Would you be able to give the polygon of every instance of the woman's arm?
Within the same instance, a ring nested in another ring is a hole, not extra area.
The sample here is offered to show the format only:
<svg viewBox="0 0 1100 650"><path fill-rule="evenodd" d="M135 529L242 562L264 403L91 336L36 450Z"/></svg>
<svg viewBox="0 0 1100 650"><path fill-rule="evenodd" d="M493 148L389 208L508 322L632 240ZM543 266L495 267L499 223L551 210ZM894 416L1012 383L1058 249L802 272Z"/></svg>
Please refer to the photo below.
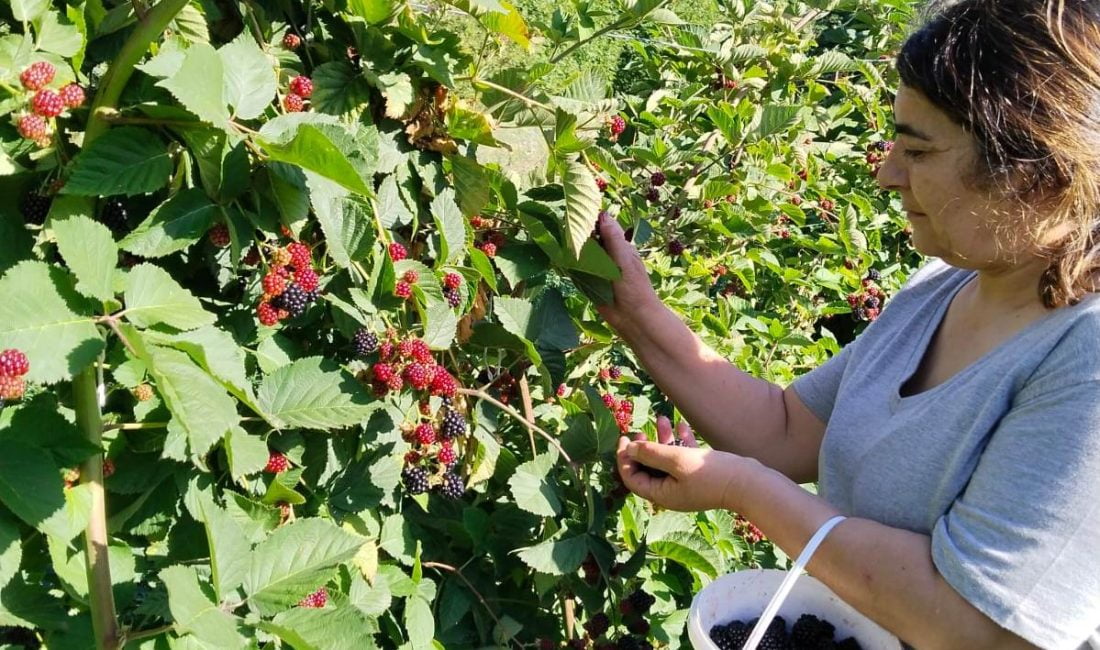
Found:
<svg viewBox="0 0 1100 650"><path fill-rule="evenodd" d="M606 250L622 269L622 279L614 284L614 303L598 307L600 313L633 349L647 372L700 433L716 448L755 458L799 482L816 480L818 453L825 428L793 392L748 375L713 351L659 300L650 283L645 267L632 244L625 240L622 229L614 218L601 218L599 226Z"/></svg>
<svg viewBox="0 0 1100 650"><path fill-rule="evenodd" d="M833 529L813 557L807 570L855 608L919 650L962 649L966 650L1031 648L1036 647L1000 626L964 599L940 576L931 559L931 537L852 517ZM755 460L711 450L681 448L650 442L628 442L623 438L619 450L620 471L628 488L642 497L676 510L732 509L749 519L789 556L796 558L817 528L840 512L818 496L812 495L776 471ZM666 471L669 476L655 479L638 464Z"/></svg>

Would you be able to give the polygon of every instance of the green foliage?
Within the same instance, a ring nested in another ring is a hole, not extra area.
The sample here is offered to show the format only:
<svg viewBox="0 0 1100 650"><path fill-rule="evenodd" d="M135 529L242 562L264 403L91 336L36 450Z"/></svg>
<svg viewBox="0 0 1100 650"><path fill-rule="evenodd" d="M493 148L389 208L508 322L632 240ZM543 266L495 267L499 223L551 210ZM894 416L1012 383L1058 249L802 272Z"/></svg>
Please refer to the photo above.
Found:
<svg viewBox="0 0 1100 650"><path fill-rule="evenodd" d="M655 595L650 641L681 648L691 594L725 571L783 564L782 554L728 513L664 513L620 490L612 454L622 431L654 433L654 415L674 410L594 308L609 299L619 270L591 233L601 210L629 229L661 298L716 350L752 374L783 384L823 362L875 315L859 302L871 268L888 296L914 267L897 204L878 193L871 172L889 128L890 62L911 2L574 2L453 1L436 16L390 0L218 4L162 0L139 22L130 6L19 0L2 9L12 28L0 40L0 165L0 191L10 198L41 194L52 200L45 223L21 219L11 200L0 209L0 349L19 348L30 358L27 395L0 409L0 625L33 629L49 647L87 647L107 578L86 571L81 531L105 529L117 619L131 647L468 648L566 642L566 613L611 615L610 641L626 632L616 603L639 587ZM51 89L73 81L91 89L88 103L53 120L49 142L23 140L12 125L28 108L18 75L36 60L58 67ZM313 79L304 113L285 110L292 78ZM424 468L427 493L408 494L408 468ZM92 507L106 458L106 512ZM418 438L453 437L454 466L446 467L443 443ZM625 121L621 135L607 126L615 115ZM531 137L509 152L516 132Z"/></svg>

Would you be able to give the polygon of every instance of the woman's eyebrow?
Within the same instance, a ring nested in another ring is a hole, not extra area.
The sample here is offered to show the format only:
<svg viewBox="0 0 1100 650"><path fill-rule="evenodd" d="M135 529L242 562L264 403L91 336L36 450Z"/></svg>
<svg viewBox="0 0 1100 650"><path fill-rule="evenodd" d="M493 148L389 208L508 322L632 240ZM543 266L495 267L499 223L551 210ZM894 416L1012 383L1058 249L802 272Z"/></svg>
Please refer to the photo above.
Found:
<svg viewBox="0 0 1100 650"><path fill-rule="evenodd" d="M895 130L898 135L905 135L926 141L933 141L932 137L910 125L905 123L899 123L895 125Z"/></svg>

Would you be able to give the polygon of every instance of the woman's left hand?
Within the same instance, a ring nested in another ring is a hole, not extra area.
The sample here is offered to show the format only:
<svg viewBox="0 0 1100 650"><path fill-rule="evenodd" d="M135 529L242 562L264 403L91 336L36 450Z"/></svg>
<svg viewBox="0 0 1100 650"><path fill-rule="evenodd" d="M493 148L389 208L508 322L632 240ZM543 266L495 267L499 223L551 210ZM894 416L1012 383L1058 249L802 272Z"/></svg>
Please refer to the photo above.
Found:
<svg viewBox="0 0 1100 650"><path fill-rule="evenodd" d="M662 415L657 421L658 442L649 442L642 433L632 442L625 436L620 438L617 457L620 474L627 488L639 496L665 508L683 511L697 511L732 507L740 472L745 471L746 459L731 453L699 448L686 422L680 422L677 428L683 446L672 445L674 438L670 421Z"/></svg>

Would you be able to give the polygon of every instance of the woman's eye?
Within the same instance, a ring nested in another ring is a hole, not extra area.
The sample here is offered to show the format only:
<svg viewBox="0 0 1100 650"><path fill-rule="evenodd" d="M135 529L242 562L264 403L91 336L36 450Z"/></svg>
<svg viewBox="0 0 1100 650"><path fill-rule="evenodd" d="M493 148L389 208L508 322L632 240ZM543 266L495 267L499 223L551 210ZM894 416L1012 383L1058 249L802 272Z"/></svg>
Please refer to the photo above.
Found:
<svg viewBox="0 0 1100 650"><path fill-rule="evenodd" d="M904 155L911 159L918 159L924 156L928 151L917 150L907 149L904 151Z"/></svg>

